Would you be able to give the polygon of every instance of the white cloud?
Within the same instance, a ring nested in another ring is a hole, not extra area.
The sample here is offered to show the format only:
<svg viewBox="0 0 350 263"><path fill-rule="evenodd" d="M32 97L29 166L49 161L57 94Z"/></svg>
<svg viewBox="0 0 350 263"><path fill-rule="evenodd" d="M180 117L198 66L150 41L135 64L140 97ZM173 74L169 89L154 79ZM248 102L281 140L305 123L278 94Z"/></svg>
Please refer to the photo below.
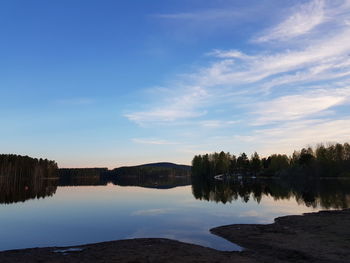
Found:
<svg viewBox="0 0 350 263"><path fill-rule="evenodd" d="M166 94L166 98L161 98L164 104L160 107L153 107L148 110L131 113L125 115L128 119L137 123L141 124L149 122L170 122L175 121L181 119L186 119L201 116L206 112L198 110L195 106L203 102L207 96L207 92L202 88L193 86L194 87L186 87L185 89L177 90L175 92Z"/></svg>
<svg viewBox="0 0 350 263"><path fill-rule="evenodd" d="M157 97L157 101L148 109L132 112L126 115L132 121L141 124L161 125L165 123L182 123L184 129L192 129L201 128L202 137L194 139L201 141L200 145L193 145L183 148L191 152L214 149L216 145L231 145L235 142L244 145L255 145L266 151L265 145L270 145L273 151L302 147L307 143L314 143L331 140L346 140L350 131L349 110L339 112L338 107L348 106L350 101L350 28L348 24L350 12L350 1L341 1L315 0L294 8L292 13L282 22L260 35L260 41L265 41L264 45L247 52L235 48L224 50L216 49L206 54L212 61L192 72L183 75L167 88L168 92ZM282 48L269 40L284 40ZM222 113L218 113L217 108L226 110ZM239 119L244 121L226 121ZM214 139L216 135L223 139Z"/></svg>
<svg viewBox="0 0 350 263"><path fill-rule="evenodd" d="M244 104L249 105L249 96L262 95L275 92L277 88L292 92L293 85L306 86L320 81L329 82L350 76L350 27L339 26L331 35L321 30L319 34L313 35L296 46L286 44L284 51L274 52L273 48L251 54L247 54L237 49L225 50L215 49L207 54L219 59L210 65L199 69L195 72L185 75L173 85L168 88L168 93L157 98L158 103L146 109L129 113L124 116L141 125L147 123L173 123L180 120L192 120L207 114L210 108L223 103L235 103L236 108ZM295 12L284 22L277 26L278 30L274 29L270 32L282 32L282 26L286 31L307 33L313 28L301 30L304 18L309 17L312 21L316 21L315 17L322 17L324 21L332 20L334 24L340 24L336 17L329 18L330 14L339 14L342 21L345 13L350 14L350 5L341 4L330 6L328 2L317 0L297 7ZM317 107L301 107L296 115L310 115L311 110L314 114L318 109L322 111L324 107L316 108ZM219 120L205 120L201 123L206 127L222 126ZM199 13L191 14L177 14L177 18L196 17ZM283 99L299 99L298 95L291 94ZM299 28L291 31L292 26ZM319 99L320 103L327 101ZM325 12L327 19L323 17ZM163 14L164 18L169 16ZM310 21L306 21L309 26ZM316 26L316 22L311 24Z"/></svg>
<svg viewBox="0 0 350 263"><path fill-rule="evenodd" d="M157 14L153 16L164 19L175 20L183 20L200 21L216 20L221 19L231 19L235 16L241 16L241 13L237 11L233 10L221 9L211 9L209 10L205 10L194 12L172 13L164 14Z"/></svg>
<svg viewBox="0 0 350 263"><path fill-rule="evenodd" d="M350 119L314 119L316 120L294 121L287 122L273 128L263 129L259 129L255 131L254 141L259 149L258 150L265 155L280 152L290 154L293 149L297 150L308 145L314 146L321 142L325 143L330 142L339 142L341 143L349 141L350 127Z"/></svg>
<svg viewBox="0 0 350 263"><path fill-rule="evenodd" d="M289 50L272 54L259 54L254 56L235 51L224 51L216 50L214 54L218 54L223 60L215 63L202 71L201 75L197 76L198 80L202 85L207 86L246 83L252 83L260 81L277 74L288 73L293 74L297 70L305 71L312 69L321 71L332 70L339 62L344 63L344 67L349 69L350 39L350 28L330 38L324 39L317 39L312 41L308 41L306 45L303 49ZM242 62L238 63L231 59L233 57L240 58Z"/></svg>
<svg viewBox="0 0 350 263"><path fill-rule="evenodd" d="M138 123L146 122L150 121L155 122L163 122L174 121L179 119L195 117L202 115L202 113L183 110L173 106L168 107L170 108L155 108L148 111L142 111L128 114L124 115L130 120L134 121Z"/></svg>
<svg viewBox="0 0 350 263"><path fill-rule="evenodd" d="M186 11L181 12L181 10L177 11L154 14L150 16L166 29L165 34L177 42L184 43L196 43L201 41L201 37L206 37L221 36L225 29L233 31L239 27L244 21L249 23L253 21L258 17L260 18L264 16L264 12L260 9L266 10L268 8L257 0L255 5L242 5L233 1L224 1L215 8L209 1L203 1L200 8L186 8Z"/></svg>
<svg viewBox="0 0 350 263"><path fill-rule="evenodd" d="M253 58L249 56L238 50L222 50L216 49L211 52L210 52L206 55L213 56L220 58L231 58L246 59Z"/></svg>
<svg viewBox="0 0 350 263"><path fill-rule="evenodd" d="M165 140L160 139L148 138L134 138L133 137L132 142L140 144L144 144L159 145L174 145L178 144L177 142L173 142Z"/></svg>
<svg viewBox="0 0 350 263"><path fill-rule="evenodd" d="M327 18L324 13L325 4L324 0L314 0L302 5L297 7L296 9L288 18L278 25L267 31L268 32L258 38L256 41L261 42L276 40L287 40L291 38L306 34L319 25L325 22Z"/></svg>
<svg viewBox="0 0 350 263"><path fill-rule="evenodd" d="M334 106L342 104L346 102L346 98L350 98L350 88L347 89L337 90L331 92L323 90L316 90L300 95L294 95L284 96L268 101L259 103L257 106L257 110L255 113L261 117L257 117L256 124L260 125L277 121L284 121L300 119L308 117L314 114L318 114Z"/></svg>
<svg viewBox="0 0 350 263"><path fill-rule="evenodd" d="M203 127L210 128L221 128L234 125L240 122L238 121L231 121L213 120L206 120L202 121L199 121L199 123L197 123Z"/></svg>

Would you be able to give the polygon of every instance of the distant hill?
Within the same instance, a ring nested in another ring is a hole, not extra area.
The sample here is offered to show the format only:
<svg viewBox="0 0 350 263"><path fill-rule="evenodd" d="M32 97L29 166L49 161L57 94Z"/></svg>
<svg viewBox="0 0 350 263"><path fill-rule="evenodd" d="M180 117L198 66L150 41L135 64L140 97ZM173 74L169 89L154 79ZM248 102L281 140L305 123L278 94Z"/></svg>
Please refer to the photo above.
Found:
<svg viewBox="0 0 350 263"><path fill-rule="evenodd" d="M69 185L74 184L75 181L83 181L87 183L95 182L98 178L105 183L111 180L123 180L120 178L128 178L128 181L132 176L140 184L148 184L148 180L157 180L163 177L161 185L172 184L174 180L169 178L182 177L187 177L191 176L191 166L185 165L180 165L168 162L160 162L158 163L152 163L133 166L127 166L116 168L112 170L108 170L107 168L63 168L59 169L60 185ZM156 183L160 185L160 181ZM163 178L168 178L168 181Z"/></svg>
<svg viewBox="0 0 350 263"><path fill-rule="evenodd" d="M134 166L130 166L127 168L136 167L156 167L167 168L171 168L187 170L191 170L191 166L187 165L181 165L173 163L167 162L159 162L157 163L153 163L145 164Z"/></svg>
<svg viewBox="0 0 350 263"><path fill-rule="evenodd" d="M147 177L151 178L151 177L155 178L161 176L159 177L170 176L170 177L177 176L190 176L191 172L191 166L174 164L175 163L163 162L158 163L142 164L143 165L119 167L111 171L118 176L130 176L143 177L141 178Z"/></svg>

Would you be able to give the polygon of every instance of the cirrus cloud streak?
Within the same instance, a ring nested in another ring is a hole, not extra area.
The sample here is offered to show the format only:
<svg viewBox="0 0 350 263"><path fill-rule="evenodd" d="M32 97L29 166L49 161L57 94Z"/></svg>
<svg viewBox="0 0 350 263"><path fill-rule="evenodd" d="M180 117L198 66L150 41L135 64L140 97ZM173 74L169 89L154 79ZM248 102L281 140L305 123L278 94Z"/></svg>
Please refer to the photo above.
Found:
<svg viewBox="0 0 350 263"><path fill-rule="evenodd" d="M184 130L193 131L195 123L206 134L214 131L213 127L231 128L219 135L230 139L232 143L240 136L246 136L254 138L245 144L261 145L260 149L266 149L255 138L271 145L275 142L282 147L289 149L307 143L335 140L346 140L350 130L350 25L348 18L350 14L350 1L315 0L289 8L290 14L283 20L252 36L254 48L244 51L233 46L232 49L225 50L215 47L205 55L209 61L195 70L181 75L169 85L167 94L160 94L153 102L139 110L133 111L125 115L129 120L141 125L149 126L174 124L183 125ZM198 145L209 139L197 136ZM298 132L297 127L302 130L297 138L292 135ZM342 132L337 129L341 126Z"/></svg>

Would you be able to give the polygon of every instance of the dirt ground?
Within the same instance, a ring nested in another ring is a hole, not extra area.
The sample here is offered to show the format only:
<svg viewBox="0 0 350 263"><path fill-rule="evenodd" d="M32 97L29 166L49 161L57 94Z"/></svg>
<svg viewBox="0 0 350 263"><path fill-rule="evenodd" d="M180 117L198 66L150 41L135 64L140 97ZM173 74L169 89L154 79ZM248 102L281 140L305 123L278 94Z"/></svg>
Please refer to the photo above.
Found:
<svg viewBox="0 0 350 263"><path fill-rule="evenodd" d="M167 239L137 239L123 240L78 246L61 248L55 247L14 250L0 252L0 263L62 262L135 262L185 262L296 262L350 262L350 209L339 211L324 211L316 213L309 213L302 216L286 216L275 219L275 223L267 225L231 225L219 227L212 229L212 233L225 238L245 248L243 252L224 252L200 246Z"/></svg>
<svg viewBox="0 0 350 263"><path fill-rule="evenodd" d="M132 239L128 240L124 240L100 243L69 248L78 250L76 251L66 251L68 248L43 248L7 251L0 253L0 263L15 263L50 262L72 262L76 263L87 262L116 262L121 263L128 262L132 263L143 262L161 263L170 262L251 262L255 261L238 253L227 252L223 252L208 248L167 239Z"/></svg>
<svg viewBox="0 0 350 263"><path fill-rule="evenodd" d="M264 225L234 225L224 226L212 229L211 232L232 242L236 243L250 251L252 257L258 259L263 262L350 262L350 209L339 211L323 211L316 213L308 213L298 216L288 216L276 218L274 224Z"/></svg>

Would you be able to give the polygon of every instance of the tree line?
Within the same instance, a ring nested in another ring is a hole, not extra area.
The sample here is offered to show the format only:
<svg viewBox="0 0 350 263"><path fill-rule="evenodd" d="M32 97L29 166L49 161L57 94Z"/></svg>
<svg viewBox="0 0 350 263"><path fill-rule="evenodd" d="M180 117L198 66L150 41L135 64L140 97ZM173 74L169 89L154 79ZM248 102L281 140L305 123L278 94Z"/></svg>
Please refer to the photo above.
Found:
<svg viewBox="0 0 350 263"><path fill-rule="evenodd" d="M340 143L326 145L320 144L314 148L310 147L301 149L300 151L296 151L290 156L283 154L273 154L267 157L261 158L257 152L248 157L244 152L237 156L228 152L224 152L200 155L193 156L192 165L192 175L210 178L220 174L244 176L245 175L262 176L302 175L324 177L350 177L350 147L349 143L340 144Z"/></svg>
<svg viewBox="0 0 350 263"><path fill-rule="evenodd" d="M56 192L58 179L57 166L56 162L45 159L40 159L17 155L7 154L0 154L0 204L5 203L7 204L35 198L42 198L53 195Z"/></svg>
<svg viewBox="0 0 350 263"><path fill-rule="evenodd" d="M12 154L0 154L0 176L20 176L33 175L45 177L57 177L57 171L58 167L56 162L50 160L39 158L41 159L33 158L28 156L24 156Z"/></svg>

